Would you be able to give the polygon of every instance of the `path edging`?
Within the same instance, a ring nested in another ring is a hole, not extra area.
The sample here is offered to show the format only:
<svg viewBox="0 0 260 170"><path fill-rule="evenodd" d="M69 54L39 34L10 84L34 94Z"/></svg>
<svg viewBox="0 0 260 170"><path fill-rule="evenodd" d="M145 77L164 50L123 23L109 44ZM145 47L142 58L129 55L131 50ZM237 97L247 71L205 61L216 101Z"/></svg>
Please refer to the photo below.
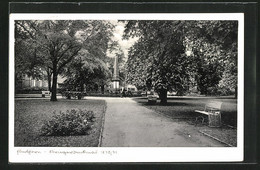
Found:
<svg viewBox="0 0 260 170"><path fill-rule="evenodd" d="M102 121L100 133L98 145L98 147L101 147L103 135L104 128L105 116L106 111L107 107L107 103L105 100L105 105L103 109L103 111L102 120L100 121Z"/></svg>
<svg viewBox="0 0 260 170"><path fill-rule="evenodd" d="M213 139L226 145L230 147L234 147L234 146L223 141L213 136L208 134L209 133L202 132L204 131L199 130L199 132L206 136L207 136Z"/></svg>

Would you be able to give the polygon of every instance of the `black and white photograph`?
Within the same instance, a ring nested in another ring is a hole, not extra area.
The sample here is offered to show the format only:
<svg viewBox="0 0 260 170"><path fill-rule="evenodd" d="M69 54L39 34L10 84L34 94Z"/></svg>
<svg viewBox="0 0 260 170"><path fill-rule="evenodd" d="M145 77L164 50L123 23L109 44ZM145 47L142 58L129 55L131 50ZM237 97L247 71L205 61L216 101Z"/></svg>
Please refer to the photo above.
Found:
<svg viewBox="0 0 260 170"><path fill-rule="evenodd" d="M132 162L169 161L243 161L243 155L243 14L223 14L218 14L20 14L11 14L10 22L9 109L9 139L10 145L9 158L15 162L58 162L67 161L75 162L79 161L102 162L128 161ZM153 157L153 153L163 156ZM195 156L198 152L202 153Z"/></svg>

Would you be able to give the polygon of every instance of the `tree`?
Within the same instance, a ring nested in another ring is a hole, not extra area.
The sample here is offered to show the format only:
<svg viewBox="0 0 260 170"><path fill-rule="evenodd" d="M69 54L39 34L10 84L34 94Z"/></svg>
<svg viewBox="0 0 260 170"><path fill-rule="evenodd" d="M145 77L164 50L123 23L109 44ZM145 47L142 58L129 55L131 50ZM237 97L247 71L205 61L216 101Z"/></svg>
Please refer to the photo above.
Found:
<svg viewBox="0 0 260 170"><path fill-rule="evenodd" d="M105 65L99 64L98 64L94 67L88 67L84 66L84 61L83 63L82 59L76 59L71 63L64 74L63 74L66 78L66 80L64 82L65 88L70 90L74 90L79 89L82 93L84 90L84 85L86 86L90 86L94 85L101 86L101 90L104 85L105 85L108 78L109 76L110 78L110 73L108 69ZM103 91L104 93L104 88Z"/></svg>
<svg viewBox="0 0 260 170"><path fill-rule="evenodd" d="M202 94L210 94L212 89L220 91L224 88L231 88L236 89L237 83L237 39L238 25L237 21L192 21L190 26L188 26L192 28L187 31L185 45L191 52L191 56L195 59L194 64L194 68L196 69L195 74L198 85L198 87ZM227 75L229 75L230 79L227 79Z"/></svg>
<svg viewBox="0 0 260 170"><path fill-rule="evenodd" d="M180 94L185 92L186 88L189 78L189 61L185 52L185 46L183 45L183 41L184 21L127 21L125 28L124 37L127 38L135 36L139 36L139 40L133 45L134 46L130 49L127 64L127 71L128 69L127 80L128 82L137 86L144 86L148 85L155 88L159 95L162 104L167 103L167 91L170 89L175 88Z"/></svg>
<svg viewBox="0 0 260 170"><path fill-rule="evenodd" d="M236 67L230 67L232 62L236 66L237 42L237 22L233 21L123 21L126 22L124 38L127 38L137 36L139 39L130 50L127 65L128 72L127 79L130 82L136 85L147 86L154 87L158 92L162 103L167 103L167 90L172 88L176 89L178 94L184 94L192 84L191 80L196 79L200 92L207 94L218 87L219 82L222 78L222 76L225 68L231 70L232 74L236 76Z"/></svg>
<svg viewBox="0 0 260 170"><path fill-rule="evenodd" d="M61 74L63 70L62 69L77 55L81 48L84 42L79 35L77 35L78 31L81 30L83 25L88 26L84 22L74 21L44 21L38 25L38 33L37 42L41 44L42 46L41 52L46 56L46 60L52 64L48 65L52 72L52 90L51 101L56 101L57 99L56 95L57 91L57 82L58 74Z"/></svg>
<svg viewBox="0 0 260 170"><path fill-rule="evenodd" d="M108 40L104 37L102 37L102 31L106 31L104 30L107 29L106 24L102 24L102 21L80 21L72 20L74 21L54 20L46 20L44 21L17 21L15 25L19 25L21 29L29 35L27 39L31 41L31 44L34 44L37 54L37 58L41 58L42 61L44 61L42 67L45 68L49 76L53 75L52 76L51 101L56 101L57 99L56 95L57 89L57 79L58 75L63 73L67 65L74 59L77 57L81 50L85 50L85 54L88 54L88 57L99 56L105 56L102 54L104 51L98 49L104 48L104 43L97 44L93 45L96 39L100 40L103 38L102 42L106 42Z"/></svg>
<svg viewBox="0 0 260 170"><path fill-rule="evenodd" d="M62 70L64 66L72 60L74 56L76 56L78 52L81 48L81 44L78 40L75 35L76 32L72 22L66 21L17 21L16 24L25 32L30 36L26 40L31 43L27 47L33 46L35 51L35 57L40 60L37 61L43 61L38 63L42 68L46 68L48 75L48 79L51 74L53 78L52 81L52 90L51 101L56 101L57 76ZM22 57L27 57L23 55Z"/></svg>
<svg viewBox="0 0 260 170"><path fill-rule="evenodd" d="M70 64L68 64L63 75L67 78L65 82L65 86L74 85L74 89L79 86L81 91L85 90L84 89L84 85L88 86L94 84L97 86L101 86L102 92L104 92L104 86L107 82L107 80L111 74L108 68L107 62L109 62L109 58L107 56L107 51L111 49L111 43L113 43L111 38L114 27L110 22L106 21L96 21L90 24L96 25L95 30L93 26L92 36L88 38L90 43L85 43L84 45L75 58Z"/></svg>
<svg viewBox="0 0 260 170"><path fill-rule="evenodd" d="M197 41L199 45L195 47L193 43L193 50L192 55L189 56L192 58L192 66L193 70L191 75L195 80L197 84L197 87L200 92L205 95L216 95L218 90L218 86L219 82L221 79L223 71L223 64L220 59L221 59L216 49L215 48L215 44L211 44L203 42L200 42L197 38Z"/></svg>
<svg viewBox="0 0 260 170"><path fill-rule="evenodd" d="M40 57L38 57L36 46L34 42L35 36L35 34L34 30L30 29L30 28L25 21L16 21L15 24L15 77L16 89L18 88L17 86L18 80L24 76L25 75L38 79L43 78L42 70L40 69L42 65L43 61Z"/></svg>

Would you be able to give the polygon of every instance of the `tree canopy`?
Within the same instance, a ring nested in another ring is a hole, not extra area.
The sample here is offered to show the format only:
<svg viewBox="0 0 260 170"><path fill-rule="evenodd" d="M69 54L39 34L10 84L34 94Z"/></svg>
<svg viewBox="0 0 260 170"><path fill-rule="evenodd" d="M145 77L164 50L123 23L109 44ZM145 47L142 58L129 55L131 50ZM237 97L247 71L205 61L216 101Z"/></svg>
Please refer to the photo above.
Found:
<svg viewBox="0 0 260 170"><path fill-rule="evenodd" d="M161 21L147 20L132 21L122 21L126 23L124 34L124 38L135 37L139 37L138 41L130 48L127 64L127 81L138 86L150 88L153 87L159 94L162 103L167 103L167 90L176 89L178 94L182 94L188 90L190 86L194 86L194 82L202 94L208 94L211 89L218 87L220 79L224 81L222 73L226 74L230 73L236 80L237 40L237 21Z"/></svg>
<svg viewBox="0 0 260 170"><path fill-rule="evenodd" d="M109 21L93 20L46 20L42 21L38 20L17 20L15 23L15 53L16 77L26 74L35 78L41 78L47 75L49 88L52 93L51 100L56 101L57 76L61 75L67 78L65 82L69 85L72 84L82 90L84 85L95 82L102 87L112 75L113 58L107 57L107 52L109 51L119 58L119 67L121 80L131 84L135 85L139 88L153 89L158 92L162 103L167 103L167 91L175 89L178 95L182 95L189 91L191 87L197 87L201 94L209 95L222 93L229 94L232 89L237 89L237 45L238 21L204 21L166 20L136 20L124 21L125 27L123 38L126 39L138 37L138 39L133 46L129 49L128 58L126 62L123 50L119 46L111 37L113 36L114 26Z"/></svg>
<svg viewBox="0 0 260 170"><path fill-rule="evenodd" d="M52 92L51 101L56 101L57 76L63 73L67 70L66 66L75 58L77 62L82 61L82 66L92 69L98 62L99 65L103 63L110 38L112 36L111 31L114 27L109 22L105 21L87 20L89 21L77 20L47 20L41 21L36 20L36 21L15 21L16 33L16 40L21 40L16 43L16 50L17 66L23 62L26 63L31 64L34 69L38 66L44 69L48 73L48 77L52 75L52 85L51 90ZM20 50L21 48L32 50L34 53L30 51L25 54ZM25 71L23 67L17 67L17 70ZM78 57L83 60L77 59ZM35 60L30 60L32 58ZM31 71L32 69L27 69Z"/></svg>

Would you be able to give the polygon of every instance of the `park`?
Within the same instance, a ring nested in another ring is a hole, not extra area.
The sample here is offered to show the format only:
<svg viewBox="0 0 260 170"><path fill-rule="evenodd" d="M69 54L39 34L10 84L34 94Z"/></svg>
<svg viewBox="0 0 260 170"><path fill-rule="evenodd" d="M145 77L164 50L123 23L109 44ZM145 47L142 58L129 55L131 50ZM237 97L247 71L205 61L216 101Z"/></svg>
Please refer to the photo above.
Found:
<svg viewBox="0 0 260 170"><path fill-rule="evenodd" d="M198 21L174 20L170 21L158 20L125 20L119 21L97 20L15 20L15 102L14 145L21 147L137 147L237 147L237 45L238 21Z"/></svg>

